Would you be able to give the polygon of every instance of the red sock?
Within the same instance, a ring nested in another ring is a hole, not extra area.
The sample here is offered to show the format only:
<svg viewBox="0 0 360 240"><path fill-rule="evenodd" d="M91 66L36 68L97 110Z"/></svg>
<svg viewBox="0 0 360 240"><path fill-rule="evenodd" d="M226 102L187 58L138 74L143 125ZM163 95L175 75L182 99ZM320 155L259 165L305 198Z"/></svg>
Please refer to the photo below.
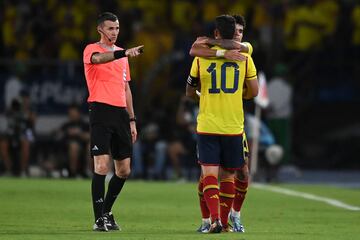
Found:
<svg viewBox="0 0 360 240"><path fill-rule="evenodd" d="M219 194L218 181L216 177L211 175L209 176L205 176L203 180L203 190L204 196L208 209L209 209L212 222L213 222L217 219L219 219Z"/></svg>
<svg viewBox="0 0 360 240"><path fill-rule="evenodd" d="M203 192L203 180L201 177L198 184L198 189L199 203L202 216L203 220L204 218L208 218L210 217L210 213L205 200Z"/></svg>
<svg viewBox="0 0 360 240"><path fill-rule="evenodd" d="M235 197L233 204L233 209L238 212L240 211L242 206L247 192L248 184L248 180L242 181L237 178L235 178L235 188L236 192Z"/></svg>
<svg viewBox="0 0 360 240"><path fill-rule="evenodd" d="M221 180L220 185L220 194L219 192L220 198L220 214L221 222L224 227L227 227L228 223L228 215L233 204L234 199L235 195L234 180L234 178L229 178Z"/></svg>

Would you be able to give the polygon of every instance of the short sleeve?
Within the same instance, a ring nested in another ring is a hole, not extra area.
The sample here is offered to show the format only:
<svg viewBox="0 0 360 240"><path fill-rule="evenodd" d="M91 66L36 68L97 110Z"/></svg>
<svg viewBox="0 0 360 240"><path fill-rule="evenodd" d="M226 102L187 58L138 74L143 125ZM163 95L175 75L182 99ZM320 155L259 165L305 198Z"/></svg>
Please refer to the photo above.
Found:
<svg viewBox="0 0 360 240"><path fill-rule="evenodd" d="M192 66L190 72L190 76L193 77L198 78L199 76L199 58L197 57L195 57L193 61Z"/></svg>
<svg viewBox="0 0 360 240"><path fill-rule="evenodd" d="M88 44L84 50L83 55L83 60L84 64L92 64L91 59L92 55L97 52L98 52L93 46L93 44L89 44L89 46Z"/></svg>
<svg viewBox="0 0 360 240"><path fill-rule="evenodd" d="M250 81L248 80L253 80L257 78L257 72L253 59L249 56L246 61L246 73L245 80Z"/></svg>
<svg viewBox="0 0 360 240"><path fill-rule="evenodd" d="M251 44L248 42L244 42L243 41L244 45L245 43L248 48L248 54L251 56L253 52L253 48Z"/></svg>

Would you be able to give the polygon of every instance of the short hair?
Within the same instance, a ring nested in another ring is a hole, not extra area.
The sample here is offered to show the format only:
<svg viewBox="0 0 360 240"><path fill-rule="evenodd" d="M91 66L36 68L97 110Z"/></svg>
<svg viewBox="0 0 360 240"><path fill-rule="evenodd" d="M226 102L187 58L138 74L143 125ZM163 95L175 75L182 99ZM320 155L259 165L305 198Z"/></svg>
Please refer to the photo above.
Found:
<svg viewBox="0 0 360 240"><path fill-rule="evenodd" d="M104 12L100 14L97 19L97 24L98 26L102 24L103 23L108 20L109 21L110 21L114 22L118 20L118 17L114 14L110 12Z"/></svg>
<svg viewBox="0 0 360 240"><path fill-rule="evenodd" d="M246 24L245 18L241 15L238 15L234 14L236 15L232 15L235 20L236 24L238 24L242 25L245 30Z"/></svg>
<svg viewBox="0 0 360 240"><path fill-rule="evenodd" d="M228 15L221 15L215 18L215 27L219 32L222 38L225 39L232 39L234 35L235 31L235 20L232 16Z"/></svg>

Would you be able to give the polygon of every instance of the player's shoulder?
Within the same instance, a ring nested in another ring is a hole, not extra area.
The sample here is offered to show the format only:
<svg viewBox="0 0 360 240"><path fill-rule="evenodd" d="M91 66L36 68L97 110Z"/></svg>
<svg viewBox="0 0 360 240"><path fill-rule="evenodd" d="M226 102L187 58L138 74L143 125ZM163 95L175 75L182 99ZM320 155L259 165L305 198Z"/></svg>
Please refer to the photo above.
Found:
<svg viewBox="0 0 360 240"><path fill-rule="evenodd" d="M248 52L251 56L253 52L253 47L250 42L242 42L247 46L248 50Z"/></svg>
<svg viewBox="0 0 360 240"><path fill-rule="evenodd" d="M248 46L248 47L253 48L252 44L249 42L244 42L242 43Z"/></svg>

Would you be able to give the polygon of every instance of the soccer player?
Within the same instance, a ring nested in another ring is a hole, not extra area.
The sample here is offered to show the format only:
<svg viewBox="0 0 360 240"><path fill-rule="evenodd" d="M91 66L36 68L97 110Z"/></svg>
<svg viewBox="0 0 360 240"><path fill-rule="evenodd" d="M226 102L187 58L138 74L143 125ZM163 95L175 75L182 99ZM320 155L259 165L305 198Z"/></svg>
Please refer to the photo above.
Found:
<svg viewBox="0 0 360 240"><path fill-rule="evenodd" d="M199 162L200 163L203 177L202 182L202 189L204 200L209 211L211 219L211 226L209 232L219 232L223 229L228 230L227 221L229 208L232 204L235 193L234 184L235 170L240 169L244 164L243 140L244 117L242 99L244 94L247 99L257 95L257 83L256 68L250 55L244 53L245 61L228 61L223 58L210 58L196 57L193 62L190 75L187 81L186 95L192 97L196 96L196 89L201 91L197 130L198 138ZM235 19L228 15L223 15L216 18L215 23L216 27L215 32L215 39L233 39L235 31ZM220 223L219 216L219 205L228 206L227 214L221 216L224 226ZM216 56L224 56L226 51L218 47L213 47ZM222 173L219 193L218 179L219 173L219 165L222 169ZM243 92L244 84L246 85L245 92ZM220 205L219 198L222 198Z"/></svg>
<svg viewBox="0 0 360 240"><path fill-rule="evenodd" d="M216 39L205 37L198 37L196 41L193 44L189 52L191 56L196 57L194 56L203 57L222 57L229 60L243 60L247 59L240 53L243 52L252 55L253 49L252 45L248 42L242 42L243 33L245 28L245 20L243 16L239 15L232 15L235 19L236 23L234 38L232 39ZM215 45L228 50L224 52L224 56L216 56L217 51L208 47L210 45Z"/></svg>
<svg viewBox="0 0 360 240"><path fill-rule="evenodd" d="M216 57L216 50L208 47L208 45L216 45L228 49L232 49L225 52L224 54L224 58L232 60L240 60L244 59L238 56L243 52L250 54L251 56L253 49L250 43L247 42L241 43L245 26L245 20L243 16L239 15L232 15L235 19L236 23L234 38L232 40L226 39L214 39L203 37L198 38L193 45L190 51L190 55L201 57ZM230 218L233 224L233 232L244 232L244 228L240 219L240 211L246 195L249 179L248 156L250 154L244 132L244 151L246 163L242 168L236 171L235 185L236 191L231 213ZM198 232L205 232L209 230L210 223L209 216L209 211L203 197L202 191L203 187L202 176L200 176L199 185L198 184L200 206L202 217L202 224L198 230ZM223 217L222 222L227 222L227 220L228 207L223 204L220 207L220 211ZM247 98L246 93L243 98ZM220 200L222 197L220 193Z"/></svg>
<svg viewBox="0 0 360 240"><path fill-rule="evenodd" d="M106 12L99 15L97 22L97 30L101 36L99 42L88 44L85 49L83 55L84 67L86 80L89 93L90 143L91 154L94 159L94 173L92 181L92 193L93 209L95 217L94 231L98 231L119 230L119 226L114 219L111 209L125 182L130 173L130 158L132 154L132 145L135 141L137 136L136 123L133 107L131 90L129 86L130 76L129 66L127 57L134 57L139 55L143 46L140 46L125 50L115 45L119 32L119 22L117 16L110 12ZM109 171L110 155L114 160L115 172L109 183L108 190L104 200L105 190L105 177Z"/></svg>

